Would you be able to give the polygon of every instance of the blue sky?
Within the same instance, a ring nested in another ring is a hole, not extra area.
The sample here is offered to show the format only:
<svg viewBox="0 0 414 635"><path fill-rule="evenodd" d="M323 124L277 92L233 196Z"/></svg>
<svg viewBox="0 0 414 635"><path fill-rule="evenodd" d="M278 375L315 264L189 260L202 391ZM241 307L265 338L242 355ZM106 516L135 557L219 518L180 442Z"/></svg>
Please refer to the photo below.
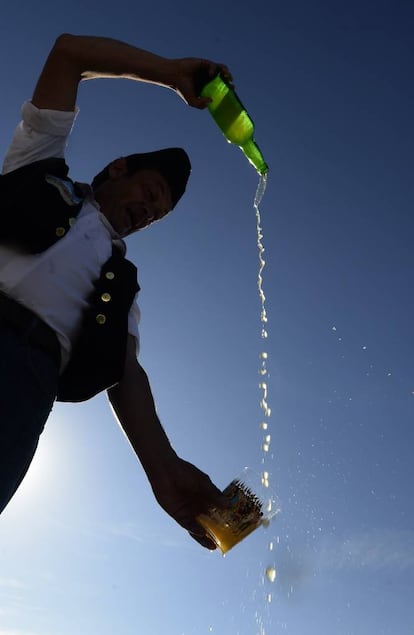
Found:
<svg viewBox="0 0 414 635"><path fill-rule="evenodd" d="M62 32L111 36L170 57L205 56L229 65L239 94L255 120L257 140L271 169L261 208L266 262L264 276L269 338L264 344L260 337L260 309L256 282L258 265L253 200L258 178L239 150L226 144L207 113L190 109L170 91L122 81L96 81L80 86L80 113L67 154L73 178L86 181L114 156L180 144L190 153L194 170L185 200L167 220L129 240L129 255L138 264L141 288L141 361L150 375L159 413L177 451L209 473L221 488L247 464L259 471L263 460L259 380L260 351L268 351L271 448L266 461L282 510L267 530L258 530L225 557L201 549L157 507L142 471L101 396L82 406L56 406L27 479L0 521L0 635L98 635L149 633L156 635L413 635L414 531L412 446L414 417L413 306L413 211L412 158L414 93L412 85L414 8L411 2L321 2L201 3L184 0L137 6L126 2L32 3L22 0L2 9L3 34L0 42L2 90L1 149L5 152L24 100L29 97L53 39ZM276 566L277 578L272 584L263 576L267 566Z"/></svg>

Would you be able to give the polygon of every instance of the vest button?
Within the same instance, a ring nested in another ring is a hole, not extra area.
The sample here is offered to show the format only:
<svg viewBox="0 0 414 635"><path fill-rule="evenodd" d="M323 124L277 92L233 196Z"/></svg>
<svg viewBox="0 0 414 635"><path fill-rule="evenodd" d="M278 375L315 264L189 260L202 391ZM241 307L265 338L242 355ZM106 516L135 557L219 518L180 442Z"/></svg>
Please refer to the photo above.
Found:
<svg viewBox="0 0 414 635"><path fill-rule="evenodd" d="M115 276L115 274L111 271L109 271L105 273L105 277L109 280L113 280Z"/></svg>
<svg viewBox="0 0 414 635"><path fill-rule="evenodd" d="M101 300L104 302L109 302L111 299L111 295L108 293L106 292L101 295Z"/></svg>
<svg viewBox="0 0 414 635"><path fill-rule="evenodd" d="M106 316L103 314L97 314L96 318L96 322L100 325L101 325L105 324L106 320Z"/></svg>
<svg viewBox="0 0 414 635"><path fill-rule="evenodd" d="M57 227L55 232L57 237L62 237L66 232L66 230L62 227Z"/></svg>
<svg viewBox="0 0 414 635"><path fill-rule="evenodd" d="M70 217L68 223L69 221L69 226L71 227L75 224L76 220L76 218L74 217Z"/></svg>

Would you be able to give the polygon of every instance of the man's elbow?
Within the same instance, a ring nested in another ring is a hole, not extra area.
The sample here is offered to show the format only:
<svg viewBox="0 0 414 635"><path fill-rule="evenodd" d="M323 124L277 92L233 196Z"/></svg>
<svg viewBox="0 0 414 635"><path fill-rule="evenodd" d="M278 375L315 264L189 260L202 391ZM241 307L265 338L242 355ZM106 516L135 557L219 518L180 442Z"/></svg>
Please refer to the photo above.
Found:
<svg viewBox="0 0 414 635"><path fill-rule="evenodd" d="M72 56L76 53L78 36L68 33L61 33L56 39L53 47L52 52L59 55Z"/></svg>
<svg viewBox="0 0 414 635"><path fill-rule="evenodd" d="M123 394L129 394L131 391L138 390L143 386L149 386L149 382L147 374L134 355L130 354L126 358L124 370L123 374L119 382L107 390L108 397L111 403L120 399Z"/></svg>

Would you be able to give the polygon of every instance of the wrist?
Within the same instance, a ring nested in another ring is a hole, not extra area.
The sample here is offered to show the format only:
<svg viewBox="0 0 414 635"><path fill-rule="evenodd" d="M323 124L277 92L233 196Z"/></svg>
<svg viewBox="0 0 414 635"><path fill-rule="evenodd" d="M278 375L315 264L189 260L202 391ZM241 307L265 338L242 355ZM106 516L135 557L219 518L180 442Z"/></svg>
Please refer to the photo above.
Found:
<svg viewBox="0 0 414 635"><path fill-rule="evenodd" d="M169 474L174 471L174 467L180 460L178 456L170 444L161 450L152 451L144 454L140 453L138 457L145 472L148 478L151 483L157 482L169 479Z"/></svg>
<svg viewBox="0 0 414 635"><path fill-rule="evenodd" d="M165 67L166 71L166 76L167 80L166 85L170 88L176 91L179 90L180 80L181 75L182 77L181 64L181 59L172 58L170 59L166 59L166 63Z"/></svg>

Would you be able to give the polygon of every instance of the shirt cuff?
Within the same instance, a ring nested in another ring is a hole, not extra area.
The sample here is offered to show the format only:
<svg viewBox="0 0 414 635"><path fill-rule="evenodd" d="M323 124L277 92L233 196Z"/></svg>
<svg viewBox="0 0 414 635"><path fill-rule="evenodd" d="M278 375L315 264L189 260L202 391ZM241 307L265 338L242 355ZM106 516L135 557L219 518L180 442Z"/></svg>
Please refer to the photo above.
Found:
<svg viewBox="0 0 414 635"><path fill-rule="evenodd" d="M22 107L22 118L25 124L34 130L38 132L46 133L58 136L68 136L70 133L80 108L76 106L74 111L60 111L48 109L40 109L33 105L30 101L26 101Z"/></svg>

